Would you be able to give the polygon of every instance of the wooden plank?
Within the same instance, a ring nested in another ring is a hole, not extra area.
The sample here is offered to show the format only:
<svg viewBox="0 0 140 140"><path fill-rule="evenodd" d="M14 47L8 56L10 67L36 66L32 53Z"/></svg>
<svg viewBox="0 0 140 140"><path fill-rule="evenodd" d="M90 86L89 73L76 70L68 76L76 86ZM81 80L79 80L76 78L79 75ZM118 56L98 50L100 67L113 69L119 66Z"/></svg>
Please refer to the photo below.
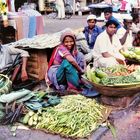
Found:
<svg viewBox="0 0 140 140"><path fill-rule="evenodd" d="M36 74L28 73L28 75L36 80L39 80L39 75Z"/></svg>
<svg viewBox="0 0 140 140"><path fill-rule="evenodd" d="M36 69L39 67L37 63L35 61L35 63L28 61L27 65L27 69L33 69L31 68Z"/></svg>
<svg viewBox="0 0 140 140"><path fill-rule="evenodd" d="M37 80L42 80L46 77L45 76L47 70L48 64L48 60L47 58L48 54L46 50L46 49L41 50L37 50L33 49L34 50L30 50L29 53L30 53L30 57L28 61L27 67L28 75Z"/></svg>

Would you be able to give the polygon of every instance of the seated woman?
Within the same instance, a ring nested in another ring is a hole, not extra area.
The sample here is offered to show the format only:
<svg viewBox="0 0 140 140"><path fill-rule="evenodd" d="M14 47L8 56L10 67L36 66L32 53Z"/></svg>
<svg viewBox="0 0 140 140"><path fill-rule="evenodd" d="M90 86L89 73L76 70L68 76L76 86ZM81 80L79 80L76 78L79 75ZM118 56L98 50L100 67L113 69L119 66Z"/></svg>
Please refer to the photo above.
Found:
<svg viewBox="0 0 140 140"><path fill-rule="evenodd" d="M17 39L17 33L16 29L12 26L10 26L8 20L3 20L5 21L2 21L0 28L0 33L3 43L3 44L7 44L13 42L15 42Z"/></svg>
<svg viewBox="0 0 140 140"><path fill-rule="evenodd" d="M71 32L66 32L62 34L61 39L61 44L57 47L55 49L52 54L48 67L48 70L46 76L46 81L47 83L51 82L51 83L56 89L61 90L70 89L79 90L77 91L81 90L80 87L80 74L82 74L83 73L85 68L84 55L80 52L77 51L75 37Z"/></svg>

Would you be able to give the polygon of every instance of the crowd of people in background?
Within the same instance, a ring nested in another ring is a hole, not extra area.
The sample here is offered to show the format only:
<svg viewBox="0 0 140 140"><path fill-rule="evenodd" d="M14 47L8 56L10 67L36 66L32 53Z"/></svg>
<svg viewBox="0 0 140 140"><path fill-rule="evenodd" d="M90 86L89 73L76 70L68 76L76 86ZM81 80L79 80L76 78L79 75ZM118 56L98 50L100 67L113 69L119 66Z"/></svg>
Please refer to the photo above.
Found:
<svg viewBox="0 0 140 140"><path fill-rule="evenodd" d="M95 15L91 15L87 16L87 26L84 27L83 33L83 37L84 37L87 44L87 48L86 50L84 45L79 47L79 45L75 48L79 48L75 51L77 52L81 51L84 55L79 55L83 57L78 59L78 60L82 60L82 68L84 65L83 60L87 65L91 62L93 63L93 67L97 68L98 67L107 67L114 66L118 64L126 65L125 57L121 54L121 50L125 51L129 48L135 46L140 46L140 33L138 25L139 23L139 17L140 16L136 15L132 17L129 13L124 18L122 22L121 22L114 17L113 17L111 8L108 8L104 10L105 23L106 24L101 27L97 26L97 18ZM80 80L77 74L79 75L84 72L85 69L81 70L81 66L77 61L75 55L73 55L73 51L74 47L72 44L76 44L75 40L74 42L74 36L73 38L69 35L67 35L65 39L60 41L62 41L62 45L60 45L58 50L55 54L62 60L60 61L56 60L57 64L53 59L53 69L57 70L55 75L52 74L53 70L49 70L48 75L49 73L49 79L51 79L51 82L57 81L60 85L64 83L66 83L65 87L69 88L80 89L78 80L79 81ZM90 59L86 59L88 54L89 55L91 56ZM51 76L55 76L55 80L51 77ZM74 81L72 77L76 77ZM75 83L74 85L76 79L77 86ZM64 46L64 51L63 49L61 50ZM72 73L68 72L70 70ZM67 74L71 74L71 76L69 75ZM69 80L69 76L71 77ZM54 85L56 86L56 82ZM67 68L71 68L71 71L70 69ZM54 58L57 59L57 57ZM61 72L61 77L60 75ZM61 78L60 80L58 79ZM63 82L60 81L62 80Z"/></svg>

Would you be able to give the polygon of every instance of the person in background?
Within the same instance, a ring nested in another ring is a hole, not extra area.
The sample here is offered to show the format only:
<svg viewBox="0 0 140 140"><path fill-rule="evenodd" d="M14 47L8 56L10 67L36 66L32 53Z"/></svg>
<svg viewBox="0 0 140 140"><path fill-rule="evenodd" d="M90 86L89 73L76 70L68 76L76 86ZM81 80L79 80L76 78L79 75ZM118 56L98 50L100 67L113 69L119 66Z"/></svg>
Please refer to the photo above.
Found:
<svg viewBox="0 0 140 140"><path fill-rule="evenodd" d="M4 73L2 72L5 71L10 65L11 67L17 55L20 55L22 59L21 75L21 79L22 81L26 81L28 79L27 70L27 60L29 56L28 52L24 50L16 48L12 46L10 46L6 44L7 45L2 45L3 41L1 35L0 36L1 43L0 46L0 63L1 61L0 66L0 73Z"/></svg>
<svg viewBox="0 0 140 140"><path fill-rule="evenodd" d="M139 21L140 23L139 15L138 14L134 14L133 17L132 29L132 33L136 34L140 29L140 25Z"/></svg>
<svg viewBox="0 0 140 140"><path fill-rule="evenodd" d="M46 74L46 82L49 86L51 84L58 90L68 90L72 89L77 91L81 90L80 85L80 75L84 73L85 67L84 55L80 52L77 50L76 45L75 36L72 32L68 32L68 31L63 33L60 40L61 40L61 44L55 48L50 59L48 67L48 70Z"/></svg>
<svg viewBox="0 0 140 140"><path fill-rule="evenodd" d="M94 61L93 65L95 68L98 67L107 67L114 66L118 64L124 64L125 66L125 59L121 53L119 52L122 48L122 46L119 40L119 39L116 34L117 26L119 26L119 25L116 21L112 20L108 20L106 24L106 28L97 38L93 49L93 53Z"/></svg>
<svg viewBox="0 0 140 140"><path fill-rule="evenodd" d="M58 10L58 18L61 19L65 19L65 12L64 1L62 0L56 0L56 2Z"/></svg>
<svg viewBox="0 0 140 140"><path fill-rule="evenodd" d="M132 13L132 5L130 1L131 0L125 0L127 1L125 9L128 15L129 14L130 14L131 11Z"/></svg>
<svg viewBox="0 0 140 140"><path fill-rule="evenodd" d="M133 41L133 46L138 47L140 47L140 31L138 31Z"/></svg>
<svg viewBox="0 0 140 140"><path fill-rule="evenodd" d="M23 4L28 2L28 0L14 0L15 10L17 13L18 11L18 9L23 5L25 5Z"/></svg>
<svg viewBox="0 0 140 140"><path fill-rule="evenodd" d="M16 29L12 26L9 25L8 20L5 20L1 22L0 31L1 36L2 40L3 45L4 44L7 44L13 42L15 42L17 39L17 33Z"/></svg>
<svg viewBox="0 0 140 140"><path fill-rule="evenodd" d="M75 11L77 12L81 9L80 2L81 1L77 0L75 6Z"/></svg>
<svg viewBox="0 0 140 140"><path fill-rule="evenodd" d="M85 28L84 26L83 35L85 37L82 37L86 40L86 44L88 45L85 46L84 47L85 43L81 45L80 44L80 48L81 52L85 54L85 60L87 64L91 62L92 60L93 62L93 58L92 51L94 47L95 42L98 35L102 32L102 28L96 25L97 19L96 21L96 16L94 15L89 15L87 18L87 24L88 24Z"/></svg>
<svg viewBox="0 0 140 140"><path fill-rule="evenodd" d="M16 31L13 26L9 26L8 20L4 20L3 22L2 20L2 23L0 27L0 63L1 61L0 66L0 73L1 73L7 69L8 67L12 65L17 55L21 55L20 56L22 59L21 77L21 79L22 81L26 81L28 79L27 70L26 72L27 66L27 60L29 56L28 52L24 50L19 49L12 46L9 46L8 43L11 43L16 41L17 35Z"/></svg>
<svg viewBox="0 0 140 140"><path fill-rule="evenodd" d="M87 23L89 25L85 27L83 32L85 35L87 42L89 46L89 49L93 49L94 47L95 42L98 35L102 32L102 28L96 25L97 20L95 15L89 15L87 18Z"/></svg>
<svg viewBox="0 0 140 140"><path fill-rule="evenodd" d="M130 15L125 15L124 19L123 20L123 24L124 26L118 29L116 35L117 33L118 38L119 36L120 41L123 46L123 49L126 50L129 48L127 47L132 47L133 38L132 33L132 16Z"/></svg>
<svg viewBox="0 0 140 140"><path fill-rule="evenodd" d="M120 11L124 12L126 10L126 6L127 2L126 0L121 0L121 4Z"/></svg>
<svg viewBox="0 0 140 140"><path fill-rule="evenodd" d="M118 26L117 27L118 30L121 26L120 23L114 16L113 18L112 11L112 7L108 7L110 8L106 8L104 11L104 16L106 21L113 20L116 22L117 22ZM104 30L104 25L103 28Z"/></svg>

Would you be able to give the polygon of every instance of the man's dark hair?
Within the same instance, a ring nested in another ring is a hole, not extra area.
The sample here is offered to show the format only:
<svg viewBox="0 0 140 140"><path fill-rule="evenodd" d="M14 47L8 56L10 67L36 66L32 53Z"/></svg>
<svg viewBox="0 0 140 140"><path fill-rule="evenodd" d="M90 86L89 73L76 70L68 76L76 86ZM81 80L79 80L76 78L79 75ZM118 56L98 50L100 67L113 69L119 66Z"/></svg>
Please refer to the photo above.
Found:
<svg viewBox="0 0 140 140"><path fill-rule="evenodd" d="M137 14L133 14L133 22L135 22L139 17L139 15Z"/></svg>
<svg viewBox="0 0 140 140"><path fill-rule="evenodd" d="M107 7L109 8L105 8L104 13L112 13L113 9L112 11L112 7Z"/></svg>
<svg viewBox="0 0 140 140"><path fill-rule="evenodd" d="M113 24L113 26L114 24L116 28L120 25L114 20L110 20L108 21L107 21L105 26L108 27L108 26Z"/></svg>

